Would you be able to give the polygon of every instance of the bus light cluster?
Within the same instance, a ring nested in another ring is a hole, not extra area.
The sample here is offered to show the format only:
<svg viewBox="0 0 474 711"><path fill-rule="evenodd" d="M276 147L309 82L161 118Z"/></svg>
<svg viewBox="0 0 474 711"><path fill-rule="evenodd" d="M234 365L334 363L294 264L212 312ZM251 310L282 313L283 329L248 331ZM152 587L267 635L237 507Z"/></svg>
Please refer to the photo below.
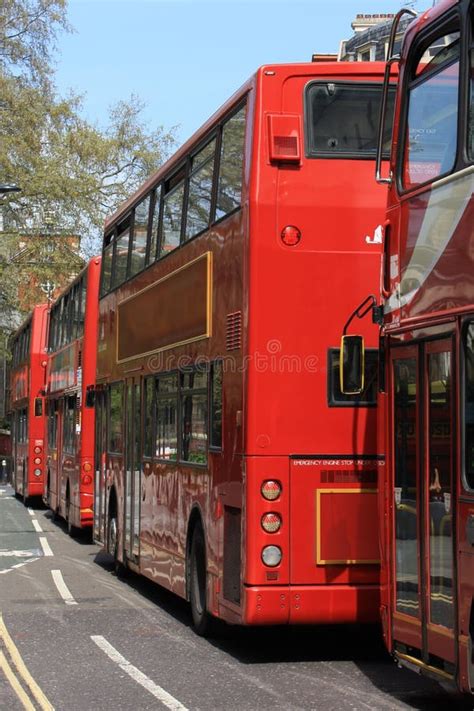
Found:
<svg viewBox="0 0 474 711"><path fill-rule="evenodd" d="M88 473L92 471L92 466L90 462L85 462L82 466L83 471L82 478L82 483L87 486L91 484L92 482L92 477L90 473Z"/></svg>
<svg viewBox="0 0 474 711"><path fill-rule="evenodd" d="M39 477L41 476L42 472L41 468L39 468L39 464L40 466L42 462L42 458L38 455L42 455L42 447L38 445L34 447L34 454L36 455L34 459L34 463L36 468L34 470L34 476Z"/></svg>
<svg viewBox="0 0 474 711"><path fill-rule="evenodd" d="M282 523L282 517L276 512L269 512L264 514L261 519L261 525L263 530L267 533L271 534L276 533L280 530ZM282 552L280 547L275 545L267 545L262 550L262 560L265 565L269 567L275 567L280 564L282 557ZM261 490L262 497L268 501L275 501L280 497L282 489L280 482L273 480L267 480L262 483Z"/></svg>

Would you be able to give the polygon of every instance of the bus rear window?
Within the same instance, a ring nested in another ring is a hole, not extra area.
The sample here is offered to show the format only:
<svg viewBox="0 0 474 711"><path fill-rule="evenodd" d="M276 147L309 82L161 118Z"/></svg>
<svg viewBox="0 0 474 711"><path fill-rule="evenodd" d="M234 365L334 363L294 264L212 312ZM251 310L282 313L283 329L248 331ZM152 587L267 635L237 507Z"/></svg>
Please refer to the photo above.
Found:
<svg viewBox="0 0 474 711"><path fill-rule="evenodd" d="M380 84L369 84L330 82L312 82L306 87L305 120L306 156L312 158L374 158L376 153L378 127L382 88ZM387 159L391 141L394 93L394 88L389 93L384 135L384 149Z"/></svg>

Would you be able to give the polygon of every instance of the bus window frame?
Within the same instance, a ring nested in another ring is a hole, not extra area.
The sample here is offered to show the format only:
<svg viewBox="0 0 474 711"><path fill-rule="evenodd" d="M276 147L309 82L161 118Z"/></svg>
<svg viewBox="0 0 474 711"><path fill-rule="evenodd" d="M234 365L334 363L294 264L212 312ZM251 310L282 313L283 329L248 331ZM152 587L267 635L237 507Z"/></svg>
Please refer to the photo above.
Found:
<svg viewBox="0 0 474 711"><path fill-rule="evenodd" d="M428 188L435 183L460 171L466 165L460 165L460 145L467 146L466 125L463 115L463 93L462 89L465 48L465 33L462 28L462 20L460 15L459 8L450 8L448 12L440 18L439 22L429 26L425 31L419 33L410 52L411 61L407 65L402 86L399 90L403 97L400 109L397 139L397 162L395 167L396 185L397 194L401 197ZM459 67L458 90L458 104L456 150L454 162L450 170L433 178L408 187L404 187L404 170L406 163L406 150L407 128L411 89L420 86L456 63L457 60ZM426 74L422 73L417 77L415 71L423 54L435 40L454 32L460 32L459 57L445 62ZM463 155L467 151L463 148Z"/></svg>
<svg viewBox="0 0 474 711"><path fill-rule="evenodd" d="M326 152L316 152L311 150L310 141L310 125L311 109L309 99L309 94L311 87L316 85L323 86L330 84L341 87L367 87L371 88L377 85L380 89L380 100L382 100L383 82L377 81L362 81L356 78L350 81L344 80L338 80L332 81L325 79L318 79L309 81L304 87L303 92L303 118L304 144L305 158L309 160L375 160L377 148L375 144L374 151L356 152L340 152L336 153L328 151ZM393 102L393 108L395 107L396 95L396 83L391 81L390 86L392 92ZM389 160L391 147L388 151L384 151L383 156L383 160ZM392 114L392 136L393 134L393 122L394 114ZM377 139L377 129L374 136L375 142Z"/></svg>
<svg viewBox="0 0 474 711"><path fill-rule="evenodd" d="M161 261L187 244L193 241L241 210L243 205L242 194L245 186L246 154L249 121L248 110L248 92L244 97L217 122L177 163L170 168L170 172L166 174L134 203L104 235L102 239L102 261L99 296L99 301L148 269L157 262ZM221 164L222 138L225 125L245 107L245 127L242 148L242 169L240 190L241 197L239 205L217 219L216 214ZM186 241L185 232L187 220L188 197L191 159L214 138L216 139L209 225ZM166 190L166 183L179 174L182 169L184 185L179 244L168 252L161 254L164 208L164 198L180 186L180 180L171 189ZM133 240L132 225L135 207L148 197L150 198L150 207L145 266L138 272L130 276L131 245ZM124 280L115 285L116 253L118 229L129 219L129 239L127 261L127 272ZM103 269L105 262L105 249L112 243L112 254L110 280L106 291L103 285ZM159 198L159 213L155 255L151 254L154 209Z"/></svg>

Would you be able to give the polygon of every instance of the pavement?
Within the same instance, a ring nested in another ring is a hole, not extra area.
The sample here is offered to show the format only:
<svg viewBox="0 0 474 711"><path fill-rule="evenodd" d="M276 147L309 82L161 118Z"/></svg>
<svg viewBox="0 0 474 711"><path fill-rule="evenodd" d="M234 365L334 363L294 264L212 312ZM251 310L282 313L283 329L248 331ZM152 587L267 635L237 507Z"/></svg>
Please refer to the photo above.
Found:
<svg viewBox="0 0 474 711"><path fill-rule="evenodd" d="M86 537L69 538L64 522L53 522L50 512L40 508L25 508L8 486L0 486L0 710L4 710L131 711L168 708L174 711L228 709L250 710L309 709L339 710L398 709L473 709L473 705L432 681L396 667L383 648L378 627L322 627L242 628L222 625L215 639L202 639L193 632L187 603L147 580L133 574L121 581L113 573L112 559Z"/></svg>

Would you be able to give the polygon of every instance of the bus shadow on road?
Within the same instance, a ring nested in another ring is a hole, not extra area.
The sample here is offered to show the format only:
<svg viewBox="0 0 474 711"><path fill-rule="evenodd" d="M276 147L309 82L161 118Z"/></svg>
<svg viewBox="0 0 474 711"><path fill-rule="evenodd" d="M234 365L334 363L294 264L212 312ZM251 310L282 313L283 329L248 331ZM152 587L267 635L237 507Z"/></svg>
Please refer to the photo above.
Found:
<svg viewBox="0 0 474 711"><path fill-rule="evenodd" d="M93 543L92 538L92 533L90 529L79 529L75 528L71 534L68 533L68 526L66 521L57 514L54 514L51 510L47 510L44 515L52 523L65 535L70 535L71 540L81 545L90 545Z"/></svg>
<svg viewBox="0 0 474 711"><path fill-rule="evenodd" d="M213 636L201 642L210 645L244 665L281 665L286 669L287 665L300 664L298 672L308 676L314 675L316 683L321 664L341 663L341 674L345 668L344 663L351 663L376 689L384 694L388 704L393 699L393 708L407 707L424 711L431 711L456 708L462 710L472 709L472 703L463 701L456 693L447 691L431 680L397 667L386 652L379 627L374 625L240 627L218 622ZM192 625L188 603L149 579L127 572L121 581L189 631ZM115 575L113 557L101 550L94 554L94 562L107 572Z"/></svg>

